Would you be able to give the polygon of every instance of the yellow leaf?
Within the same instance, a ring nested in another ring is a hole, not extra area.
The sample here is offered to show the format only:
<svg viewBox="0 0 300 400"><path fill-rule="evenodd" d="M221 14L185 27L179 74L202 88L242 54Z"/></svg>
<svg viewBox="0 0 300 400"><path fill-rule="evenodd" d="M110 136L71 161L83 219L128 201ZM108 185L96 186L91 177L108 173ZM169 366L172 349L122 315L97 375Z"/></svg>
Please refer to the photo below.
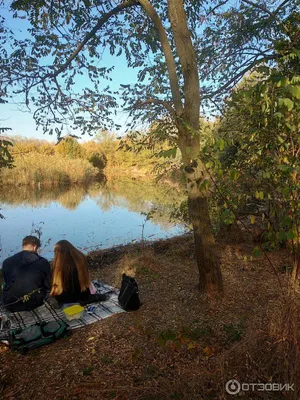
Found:
<svg viewBox="0 0 300 400"><path fill-rule="evenodd" d="M95 339L95 337L90 337L90 339L89 337L87 341L91 341Z"/></svg>
<svg viewBox="0 0 300 400"><path fill-rule="evenodd" d="M196 348L196 343L194 342L190 342L188 345L188 350Z"/></svg>
<svg viewBox="0 0 300 400"><path fill-rule="evenodd" d="M210 357L214 355L215 353L215 349L214 347L210 347L208 346L203 349L203 353L208 357Z"/></svg>
<svg viewBox="0 0 300 400"><path fill-rule="evenodd" d="M254 225L256 217L252 215L250 220L252 225L253 223Z"/></svg>

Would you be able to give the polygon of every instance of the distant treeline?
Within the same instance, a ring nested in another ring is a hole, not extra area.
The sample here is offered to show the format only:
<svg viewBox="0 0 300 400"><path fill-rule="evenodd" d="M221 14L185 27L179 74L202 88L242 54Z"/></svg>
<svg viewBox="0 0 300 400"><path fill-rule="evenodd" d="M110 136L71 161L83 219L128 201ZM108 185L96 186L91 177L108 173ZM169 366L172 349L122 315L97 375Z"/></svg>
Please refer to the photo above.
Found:
<svg viewBox="0 0 300 400"><path fill-rule="evenodd" d="M101 133L101 136L90 141L81 143L71 136L67 136L61 139L59 143L50 143L44 140L22 138L22 137L13 138L14 145L10 148L10 153L13 157L13 168L1 168L0 173L1 181L2 185L25 185L46 187L68 185L72 183L82 184L91 182L102 178L106 175L111 176L123 176L138 177L145 176L149 177L158 161L154 155L154 151L147 150L143 150L138 153L124 150L120 148L120 141L113 134L107 133Z"/></svg>

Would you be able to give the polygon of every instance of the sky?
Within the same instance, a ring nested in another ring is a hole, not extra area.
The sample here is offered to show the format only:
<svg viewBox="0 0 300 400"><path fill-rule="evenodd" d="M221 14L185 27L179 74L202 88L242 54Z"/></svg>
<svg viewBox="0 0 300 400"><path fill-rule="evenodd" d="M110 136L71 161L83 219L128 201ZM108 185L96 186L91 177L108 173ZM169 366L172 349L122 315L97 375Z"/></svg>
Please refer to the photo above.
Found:
<svg viewBox="0 0 300 400"><path fill-rule="evenodd" d="M14 102L10 102L6 104L0 104L0 126L5 127L10 127L12 130L6 133L10 136L22 136L47 140L52 142L56 140L56 136L45 134L43 133L41 128L37 129L35 122L32 116L34 111L33 107L29 110L21 106L18 102L21 97L19 98L15 98ZM104 51L101 62L104 66L109 67L113 66L115 67L111 74L112 81L109 83L111 90L117 90L120 84L132 84L136 82L138 70L135 70L127 67L125 56L122 55L118 57L110 55L109 50L108 49ZM17 37L23 36L28 24L25 20L13 19L10 13L5 8L0 10L1 14L6 18L6 23L14 32ZM118 131L118 135L122 135L125 131L125 127L127 120L127 114L120 109L117 112L115 123L121 125L122 127L120 131ZM81 81L77 84L83 87L88 86L88 78L83 77ZM88 135L82 136L82 141L90 140L92 138ZM66 130L65 134L69 134L73 132ZM105 81L103 86L107 86L107 81Z"/></svg>

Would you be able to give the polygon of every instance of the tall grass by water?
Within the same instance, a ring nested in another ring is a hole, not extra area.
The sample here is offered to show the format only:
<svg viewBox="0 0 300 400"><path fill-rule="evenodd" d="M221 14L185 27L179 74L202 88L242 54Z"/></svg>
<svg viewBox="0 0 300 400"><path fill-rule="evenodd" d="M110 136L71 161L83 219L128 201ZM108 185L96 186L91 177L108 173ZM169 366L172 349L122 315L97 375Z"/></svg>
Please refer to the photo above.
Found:
<svg viewBox="0 0 300 400"><path fill-rule="evenodd" d="M74 183L79 184L89 182L96 178L99 170L91 165L86 159L73 159L63 158L57 155L51 155L41 154L37 155L32 153L29 153L20 158L16 158L14 164L16 168L10 169L1 169L1 182L10 185L17 185L44 186L67 185Z"/></svg>
<svg viewBox="0 0 300 400"><path fill-rule="evenodd" d="M157 155L162 148L148 149L139 149L139 151L129 151L121 146L122 141L118 139L113 135L97 138L88 142L80 143L74 138L67 135L56 144L41 140L18 137L12 140L13 145L10 151L13 161L13 168L0 168L0 185L7 187L13 185L43 188L76 184L89 184L92 180L97 181L105 176L111 179L126 177L141 179L153 180L156 175L155 169L167 160ZM128 149L133 149L130 140L126 141Z"/></svg>

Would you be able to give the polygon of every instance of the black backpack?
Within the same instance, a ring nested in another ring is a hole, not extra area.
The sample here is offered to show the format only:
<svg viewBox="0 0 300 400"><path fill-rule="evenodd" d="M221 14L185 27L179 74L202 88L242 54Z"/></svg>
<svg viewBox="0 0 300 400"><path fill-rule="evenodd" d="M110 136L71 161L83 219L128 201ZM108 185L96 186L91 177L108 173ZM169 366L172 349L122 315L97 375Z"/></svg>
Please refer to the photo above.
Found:
<svg viewBox="0 0 300 400"><path fill-rule="evenodd" d="M139 309L141 304L140 300L139 295L138 285L135 279L129 276L128 277L125 273L122 275L122 279L121 288L119 293L118 300L120 305L124 310L129 311L137 310Z"/></svg>

